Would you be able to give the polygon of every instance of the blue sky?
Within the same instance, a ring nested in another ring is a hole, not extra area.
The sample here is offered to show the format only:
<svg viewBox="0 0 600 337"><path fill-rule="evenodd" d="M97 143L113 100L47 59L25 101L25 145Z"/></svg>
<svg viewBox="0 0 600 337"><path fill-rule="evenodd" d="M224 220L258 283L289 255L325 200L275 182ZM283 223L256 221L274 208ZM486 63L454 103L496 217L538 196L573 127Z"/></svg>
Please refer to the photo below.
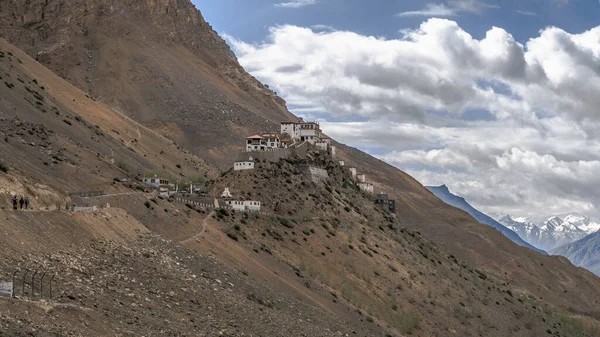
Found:
<svg viewBox="0 0 600 337"><path fill-rule="evenodd" d="M600 99L600 3L596 0L323 0L193 0L213 28L226 39L247 71L275 90L286 100L291 111L305 118L319 120L326 133L338 140L361 149L406 171L425 185L445 185L478 208L489 213L540 217L573 212L600 218L600 176L600 116L597 112ZM306 6L289 6L303 2Z"/></svg>
<svg viewBox="0 0 600 337"><path fill-rule="evenodd" d="M341 30L349 30L363 34L393 38L398 36L398 31L404 28L413 28L421 23L423 17L394 17L397 13L422 9L429 3L444 3L443 1L437 2L414 0L322 0L315 4L297 8L276 7L275 4L285 1L261 0L192 0L205 17L219 33L227 33L247 42L260 42L267 36L269 27L285 24L290 24L303 26L328 25ZM481 37L492 25L510 30L517 40L522 42L534 35L541 29L549 25L561 27L572 32L578 32L597 26L600 16L600 4L595 0L572 0L564 5L565 0L489 0L486 4L500 7L487 9L476 15L462 13L452 18L475 37ZM522 15L518 11L532 13L537 15Z"/></svg>

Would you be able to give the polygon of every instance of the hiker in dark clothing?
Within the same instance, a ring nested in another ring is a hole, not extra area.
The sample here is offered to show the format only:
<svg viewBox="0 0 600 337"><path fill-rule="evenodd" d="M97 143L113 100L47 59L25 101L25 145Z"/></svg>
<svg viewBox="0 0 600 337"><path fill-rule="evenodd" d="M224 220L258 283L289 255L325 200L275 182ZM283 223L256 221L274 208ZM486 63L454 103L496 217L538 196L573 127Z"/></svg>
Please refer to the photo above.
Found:
<svg viewBox="0 0 600 337"><path fill-rule="evenodd" d="M22 196L19 201L20 207L20 209L23 209L23 206L25 202L23 196Z"/></svg>
<svg viewBox="0 0 600 337"><path fill-rule="evenodd" d="M17 205L18 199L17 201L17 196L15 196L17 195L13 196L12 200L13 204L13 209L16 210L17 210Z"/></svg>
<svg viewBox="0 0 600 337"><path fill-rule="evenodd" d="M25 209L28 209L29 203L29 199L26 195L25 200Z"/></svg>

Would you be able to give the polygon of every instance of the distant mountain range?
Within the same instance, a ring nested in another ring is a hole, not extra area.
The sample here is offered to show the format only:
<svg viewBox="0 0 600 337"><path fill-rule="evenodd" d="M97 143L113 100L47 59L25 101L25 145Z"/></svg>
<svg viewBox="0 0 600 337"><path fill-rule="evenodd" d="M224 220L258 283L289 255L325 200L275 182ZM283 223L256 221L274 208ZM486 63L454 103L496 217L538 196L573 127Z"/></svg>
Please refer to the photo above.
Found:
<svg viewBox="0 0 600 337"><path fill-rule="evenodd" d="M498 222L515 232L524 240L530 244L538 248L549 252L562 246L570 244L600 230L600 224L592 221L587 217L576 214L566 214L538 219L523 217L514 217L510 215L506 215L498 217Z"/></svg>
<svg viewBox="0 0 600 337"><path fill-rule="evenodd" d="M437 187L431 186L425 187L429 190L437 197L446 203L462 210L468 213L481 223L486 224L496 229L511 240L519 245L532 249L544 254L548 254L544 250L536 248L535 246L529 243L512 230L506 227L491 217L479 211L473 207L463 198L451 193L446 185L438 186Z"/></svg>
<svg viewBox="0 0 600 337"><path fill-rule="evenodd" d="M552 255L560 255L568 258L574 265L585 268L599 276L600 276L600 231L596 231L596 232L587 236L580 240L557 248L551 251Z"/></svg>

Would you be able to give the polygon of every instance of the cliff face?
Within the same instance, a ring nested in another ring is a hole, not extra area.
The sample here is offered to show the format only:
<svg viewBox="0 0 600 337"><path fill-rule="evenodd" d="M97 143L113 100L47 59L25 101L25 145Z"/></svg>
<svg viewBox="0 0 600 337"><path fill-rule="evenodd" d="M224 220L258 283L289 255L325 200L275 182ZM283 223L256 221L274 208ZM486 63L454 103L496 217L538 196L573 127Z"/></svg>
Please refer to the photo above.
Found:
<svg viewBox="0 0 600 337"><path fill-rule="evenodd" d="M3 36L40 62L90 95L136 119L219 164L225 164L233 150L228 144L241 144L244 137L249 133L275 128L276 124L292 117L285 107L285 102L244 70L227 44L211 27L189 0L112 0L100 1L78 0L34 0L30 1L0 1L0 31Z"/></svg>

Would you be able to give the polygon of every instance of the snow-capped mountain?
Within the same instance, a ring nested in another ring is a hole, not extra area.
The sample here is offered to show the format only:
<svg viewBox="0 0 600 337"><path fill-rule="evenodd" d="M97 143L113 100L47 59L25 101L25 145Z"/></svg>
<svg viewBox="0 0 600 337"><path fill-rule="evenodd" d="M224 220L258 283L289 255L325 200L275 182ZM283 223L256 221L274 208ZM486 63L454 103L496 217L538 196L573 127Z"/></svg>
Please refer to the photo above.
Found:
<svg viewBox="0 0 600 337"><path fill-rule="evenodd" d="M436 186L438 187L430 186L425 187L428 189L436 196L446 203L463 210L468 213L481 223L488 225L496 229L501 233L517 244L537 251L543 254L548 254L541 249L539 249L528 243L518 235L518 234L507 228L489 216L479 211L473 207L463 198L451 193L446 185Z"/></svg>
<svg viewBox="0 0 600 337"><path fill-rule="evenodd" d="M565 214L551 217L542 220L523 217L515 217L508 215L499 218L498 222L517 233L523 240L540 249L547 251L572 243L600 230L600 223L593 222L587 217L576 214Z"/></svg>

